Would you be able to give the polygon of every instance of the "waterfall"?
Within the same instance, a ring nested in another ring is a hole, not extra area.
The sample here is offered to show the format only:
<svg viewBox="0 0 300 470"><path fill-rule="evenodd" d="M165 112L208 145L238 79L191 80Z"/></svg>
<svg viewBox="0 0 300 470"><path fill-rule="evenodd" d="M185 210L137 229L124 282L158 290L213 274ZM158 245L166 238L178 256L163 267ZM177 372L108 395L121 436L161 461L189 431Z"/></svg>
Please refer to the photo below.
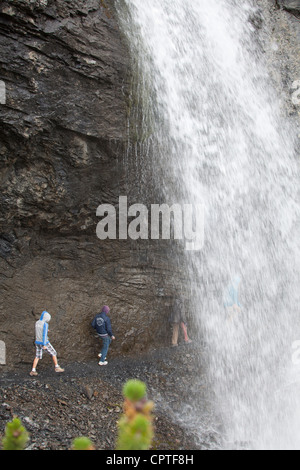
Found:
<svg viewBox="0 0 300 470"><path fill-rule="evenodd" d="M208 374L214 406L223 423L222 448L277 449L300 449L300 399L297 364L292 359L294 342L300 339L299 303L300 297L299 164L296 153L297 135L293 124L287 118L269 74L256 30L251 20L258 12L257 6L250 0L125 0L119 3L120 21L129 40L137 69L138 93L145 111L142 117L137 113L145 146L152 142L154 166L161 175L166 202L173 200L205 205L205 243L201 252L186 253L187 275L191 281L191 303L208 349ZM240 310L233 311L223 306L226 287L238 276L240 280L239 287ZM199 442L203 431L202 416L182 411L182 422L197 421Z"/></svg>

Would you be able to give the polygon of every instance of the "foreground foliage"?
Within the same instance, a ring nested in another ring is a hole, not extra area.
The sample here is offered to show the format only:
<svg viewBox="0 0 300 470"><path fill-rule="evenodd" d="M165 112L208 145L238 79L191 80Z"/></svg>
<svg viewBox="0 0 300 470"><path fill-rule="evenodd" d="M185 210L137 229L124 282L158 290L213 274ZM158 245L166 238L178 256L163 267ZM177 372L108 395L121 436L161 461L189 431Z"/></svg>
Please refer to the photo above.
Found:
<svg viewBox="0 0 300 470"><path fill-rule="evenodd" d="M147 389L145 384L138 380L129 380L123 387L124 402L123 409L123 414L118 423L118 436L116 450L148 450L151 446L154 434L153 427L153 418L152 413L154 406L153 402L147 400ZM24 450L29 440L29 435L19 418L15 417L12 422L7 423L4 437L2 441L3 450ZM86 437L77 437L72 444L72 450L96 450L91 440Z"/></svg>
<svg viewBox="0 0 300 470"><path fill-rule="evenodd" d="M123 394L125 399L124 406L124 412L118 424L119 431L117 445L117 450L148 450L150 449L154 433L152 421L153 421L152 412L154 406L153 402L147 400L146 393L146 386L143 382L136 380L130 380L125 385L123 389Z"/></svg>
<svg viewBox="0 0 300 470"><path fill-rule="evenodd" d="M12 422L6 424L5 435L2 441L3 450L24 450L27 444L29 439L29 435L27 431L18 418L14 418Z"/></svg>

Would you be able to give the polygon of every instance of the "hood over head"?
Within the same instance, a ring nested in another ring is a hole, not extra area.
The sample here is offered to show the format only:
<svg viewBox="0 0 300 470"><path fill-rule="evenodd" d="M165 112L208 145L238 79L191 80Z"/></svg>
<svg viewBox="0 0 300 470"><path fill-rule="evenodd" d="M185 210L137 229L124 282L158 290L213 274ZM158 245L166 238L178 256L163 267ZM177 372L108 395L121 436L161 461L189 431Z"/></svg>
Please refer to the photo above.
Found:
<svg viewBox="0 0 300 470"><path fill-rule="evenodd" d="M41 316L40 319L40 321L43 321L49 323L51 319L51 315L46 311L44 311Z"/></svg>
<svg viewBox="0 0 300 470"><path fill-rule="evenodd" d="M241 282L241 279L239 275L235 275L232 281L233 286L236 288L238 287Z"/></svg>

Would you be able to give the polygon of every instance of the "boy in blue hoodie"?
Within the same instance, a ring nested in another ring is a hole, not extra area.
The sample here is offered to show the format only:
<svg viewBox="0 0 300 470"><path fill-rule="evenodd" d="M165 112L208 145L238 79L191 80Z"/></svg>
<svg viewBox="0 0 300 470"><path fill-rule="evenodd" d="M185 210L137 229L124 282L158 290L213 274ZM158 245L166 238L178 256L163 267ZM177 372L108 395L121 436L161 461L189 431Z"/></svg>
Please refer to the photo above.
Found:
<svg viewBox="0 0 300 470"><path fill-rule="evenodd" d="M32 370L30 373L30 376L37 376L38 374L36 370L38 362L43 356L43 352L46 352L51 355L55 366L55 372L61 373L65 371L58 364L56 351L50 343L48 337L48 333L49 323L51 319L51 315L46 311L44 311L41 316L39 320L35 323L35 334L36 338L35 342L36 348L36 357L34 360Z"/></svg>
<svg viewBox="0 0 300 470"><path fill-rule="evenodd" d="M105 360L112 340L115 340L115 337L112 332L111 322L108 316L110 309L108 306L104 306L100 314L97 314L92 323L92 327L96 330L103 343L101 352L98 356L100 359L99 366L105 366L109 363Z"/></svg>
<svg viewBox="0 0 300 470"><path fill-rule="evenodd" d="M237 275L235 275L232 280L231 282L227 287L224 293L223 299L223 303L228 315L228 319L231 320L236 316L236 314L240 312L242 307L239 301L239 286L241 282L241 278Z"/></svg>

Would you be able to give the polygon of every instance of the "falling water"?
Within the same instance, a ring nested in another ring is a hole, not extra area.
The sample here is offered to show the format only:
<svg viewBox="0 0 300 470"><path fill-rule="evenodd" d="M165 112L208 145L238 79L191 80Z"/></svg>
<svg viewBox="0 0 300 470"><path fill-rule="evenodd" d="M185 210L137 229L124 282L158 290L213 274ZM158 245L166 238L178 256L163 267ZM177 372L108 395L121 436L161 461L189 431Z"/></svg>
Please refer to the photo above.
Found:
<svg viewBox="0 0 300 470"><path fill-rule="evenodd" d="M186 253L191 284L193 307L208 348L208 373L215 410L222 418L224 432L222 442L223 448L300 449L300 388L297 382L297 366L292 362L293 342L300 339L299 307L300 295L299 166L295 149L297 136L292 124L287 121L278 96L271 82L256 33L250 18L258 12L252 0L125 0L119 10L124 29L129 39L138 69L139 92L145 111L140 121L144 143L156 142L155 166L163 179L166 203L176 196L178 202L203 203L205 208L205 244L200 253ZM236 274L241 280L239 291L241 310L232 317L223 306L223 291ZM204 429L200 413L197 420L199 442ZM182 413L184 423L196 417Z"/></svg>

